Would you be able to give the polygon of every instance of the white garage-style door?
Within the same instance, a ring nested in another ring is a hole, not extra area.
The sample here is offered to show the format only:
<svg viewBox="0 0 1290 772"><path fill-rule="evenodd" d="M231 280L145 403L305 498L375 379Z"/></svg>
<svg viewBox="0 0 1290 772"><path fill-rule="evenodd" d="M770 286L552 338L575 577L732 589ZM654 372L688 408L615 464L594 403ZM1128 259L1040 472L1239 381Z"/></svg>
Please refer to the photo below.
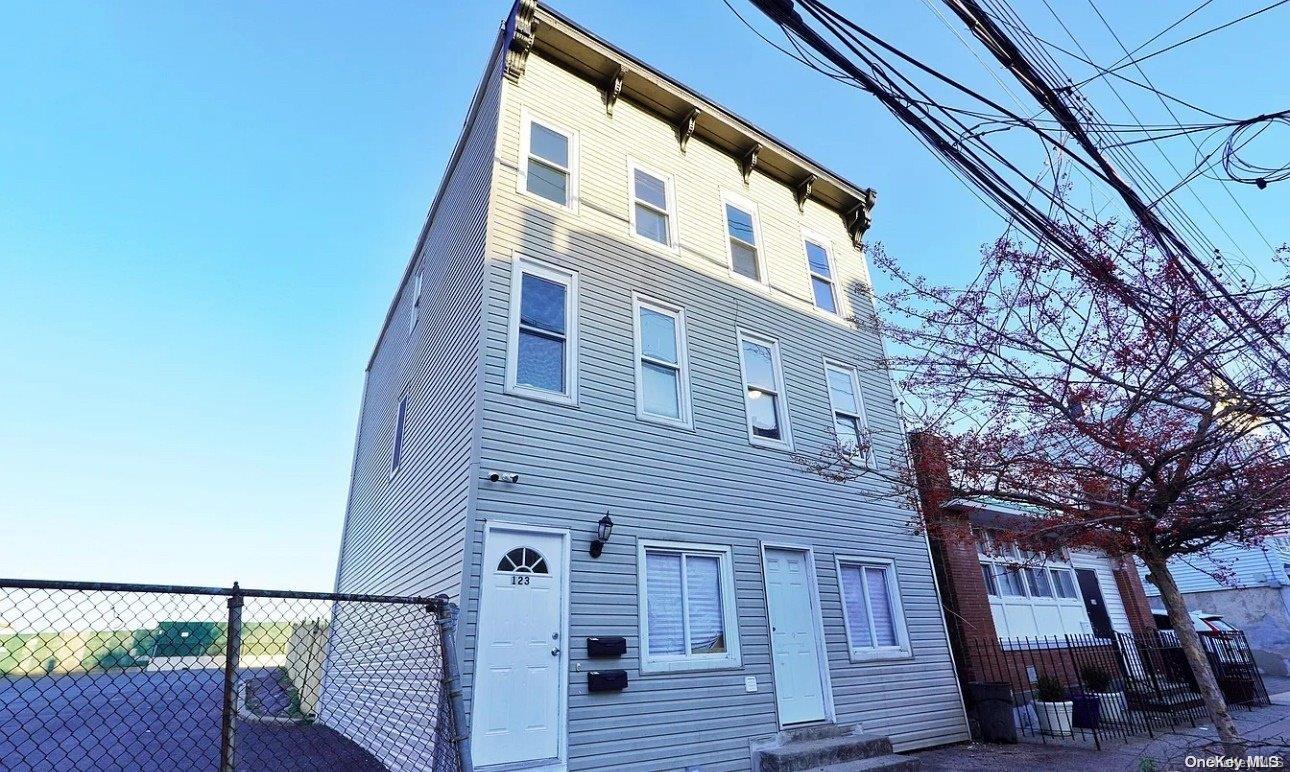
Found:
<svg viewBox="0 0 1290 772"><path fill-rule="evenodd" d="M566 534L490 524L486 533L481 578L482 595L480 601L472 709L472 755L475 766L559 763L562 755L566 697L565 586Z"/></svg>
<svg viewBox="0 0 1290 772"><path fill-rule="evenodd" d="M819 633L819 609L815 585L812 579L814 567L811 553L807 550L766 547L764 551L764 574L772 636L772 650L776 700L781 725L821 721L827 719L827 664Z"/></svg>

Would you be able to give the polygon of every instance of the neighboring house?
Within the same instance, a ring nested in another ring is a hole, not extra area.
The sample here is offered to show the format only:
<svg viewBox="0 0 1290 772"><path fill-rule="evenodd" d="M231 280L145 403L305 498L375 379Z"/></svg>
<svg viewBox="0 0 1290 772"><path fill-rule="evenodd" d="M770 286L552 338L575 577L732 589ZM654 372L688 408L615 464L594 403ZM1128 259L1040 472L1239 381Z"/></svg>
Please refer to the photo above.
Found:
<svg viewBox="0 0 1290 772"><path fill-rule="evenodd" d="M965 740L966 724L925 537L910 532L911 511L864 482L837 486L801 469L792 454L815 453L868 425L889 439L901 433L888 373L862 365L878 357L882 341L847 318L871 312L861 237L873 196L545 7L519 2L493 52L455 152L368 366L337 585L340 592L447 593L463 609L458 639L473 760L477 768L748 770L754 744L793 726L836 723L891 737L898 751ZM358 736L393 768L414 768L431 707L403 701ZM363 629L351 620L334 627L328 681L339 684ZM352 691L324 686L320 717L325 723L366 710ZM905 451L893 440L875 449L883 464ZM608 645L610 656L589 658L589 638ZM606 515L614 524L607 540L593 542Z"/></svg>
<svg viewBox="0 0 1290 772"><path fill-rule="evenodd" d="M1290 536L1268 538L1260 548L1229 544L1217 544L1208 554L1170 559L1168 566L1191 610L1221 614L1224 621L1246 633L1256 660L1265 672L1287 676L1290 665ZM1149 600L1154 608L1164 610L1158 589L1146 578L1146 568L1139 565Z"/></svg>
<svg viewBox="0 0 1290 772"><path fill-rule="evenodd" d="M984 679L992 669L974 659L992 648L975 645L985 641L1001 641L1004 650L1019 649L1078 635L1109 640L1115 633L1147 633L1156 627L1143 587L1133 563L1092 550L1060 549L1050 556L1033 555L999 539L998 533L1021 530L1033 515L1006 504L988 501L944 500L935 478L946 474L943 462L931 461L920 466L920 480L925 516L937 525L931 530L934 560L961 679L965 684ZM914 436L925 460L936 456L926 437Z"/></svg>

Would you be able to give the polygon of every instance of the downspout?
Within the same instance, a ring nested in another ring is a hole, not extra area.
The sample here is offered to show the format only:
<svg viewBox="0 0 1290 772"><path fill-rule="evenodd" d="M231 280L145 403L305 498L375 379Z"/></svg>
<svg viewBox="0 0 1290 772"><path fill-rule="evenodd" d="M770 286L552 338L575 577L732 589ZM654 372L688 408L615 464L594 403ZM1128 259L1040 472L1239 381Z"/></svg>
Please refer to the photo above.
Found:
<svg viewBox="0 0 1290 772"><path fill-rule="evenodd" d="M452 738L461 769L467 772L473 771L469 740L470 734L465 715L461 675L458 663L455 640L459 610L458 606L450 602L445 594L436 598L431 610L436 612L440 638L442 670L441 683L448 696L447 704L453 718L455 734Z"/></svg>

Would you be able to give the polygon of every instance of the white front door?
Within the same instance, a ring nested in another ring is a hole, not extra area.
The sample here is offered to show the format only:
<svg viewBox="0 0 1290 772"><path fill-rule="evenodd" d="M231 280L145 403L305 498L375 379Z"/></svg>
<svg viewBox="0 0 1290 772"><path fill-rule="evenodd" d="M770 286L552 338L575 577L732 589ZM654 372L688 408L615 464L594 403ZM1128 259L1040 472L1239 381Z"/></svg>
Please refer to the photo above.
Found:
<svg viewBox="0 0 1290 772"><path fill-rule="evenodd" d="M826 716L824 688L813 585L811 581L812 562L807 551L772 548L766 548L764 552L764 570L772 637L775 690L781 725L824 720Z"/></svg>
<svg viewBox="0 0 1290 772"><path fill-rule="evenodd" d="M472 712L472 756L477 766L558 760L563 728L564 661L564 535L494 527L487 531L481 575L481 593Z"/></svg>

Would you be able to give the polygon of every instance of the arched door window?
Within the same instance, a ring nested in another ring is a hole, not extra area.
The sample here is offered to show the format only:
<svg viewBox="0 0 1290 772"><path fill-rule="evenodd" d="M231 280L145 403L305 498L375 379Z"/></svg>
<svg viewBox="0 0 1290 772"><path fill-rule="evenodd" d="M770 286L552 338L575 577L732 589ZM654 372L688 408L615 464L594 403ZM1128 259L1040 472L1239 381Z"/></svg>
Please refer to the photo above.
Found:
<svg viewBox="0 0 1290 772"><path fill-rule="evenodd" d="M527 547L516 547L504 555L498 564L497 571L502 572L533 574L548 574L548 568L545 560L538 551Z"/></svg>

